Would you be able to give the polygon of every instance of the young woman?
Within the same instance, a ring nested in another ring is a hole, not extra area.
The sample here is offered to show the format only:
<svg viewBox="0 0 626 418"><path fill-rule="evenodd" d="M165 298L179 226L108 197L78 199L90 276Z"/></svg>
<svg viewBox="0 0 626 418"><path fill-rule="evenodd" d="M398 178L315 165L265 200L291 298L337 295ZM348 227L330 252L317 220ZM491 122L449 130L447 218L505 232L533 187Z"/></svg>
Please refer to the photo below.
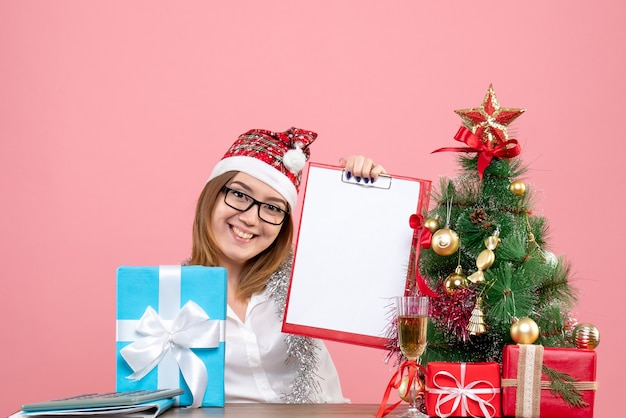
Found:
<svg viewBox="0 0 626 418"><path fill-rule="evenodd" d="M309 146L318 135L314 132L293 128L283 133L257 129L242 134L216 165L198 200L194 222L192 256L188 264L225 267L228 275L228 306L227 310L225 388L226 402L332 403L349 402L343 396L337 372L323 341L307 337L281 333L281 329L292 262L293 211L296 205L301 171L309 157ZM385 169L368 158L356 155L340 161L345 170L360 181L375 181Z"/></svg>

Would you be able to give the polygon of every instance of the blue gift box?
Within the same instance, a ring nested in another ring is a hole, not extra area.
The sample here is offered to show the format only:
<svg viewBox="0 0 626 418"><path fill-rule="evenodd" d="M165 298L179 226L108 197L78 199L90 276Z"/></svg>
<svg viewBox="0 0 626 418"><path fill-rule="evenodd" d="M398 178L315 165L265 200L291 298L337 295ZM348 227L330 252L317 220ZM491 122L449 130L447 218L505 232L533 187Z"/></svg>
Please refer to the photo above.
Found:
<svg viewBox="0 0 626 418"><path fill-rule="evenodd" d="M186 266L122 266L117 269L116 374L116 391L164 388L183 388L186 392L177 399L180 406L224 406L224 373L226 298L227 281L226 270L220 267Z"/></svg>

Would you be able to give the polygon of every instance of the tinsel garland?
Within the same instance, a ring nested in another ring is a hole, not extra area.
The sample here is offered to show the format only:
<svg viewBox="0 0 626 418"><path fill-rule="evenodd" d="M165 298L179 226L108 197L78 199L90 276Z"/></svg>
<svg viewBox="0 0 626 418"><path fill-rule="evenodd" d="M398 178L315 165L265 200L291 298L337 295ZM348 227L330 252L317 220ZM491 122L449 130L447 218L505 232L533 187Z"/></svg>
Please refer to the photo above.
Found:
<svg viewBox="0 0 626 418"><path fill-rule="evenodd" d="M439 295L437 298L431 298L429 314L432 321L443 329L447 329L449 333L459 340L465 342L469 339L469 334L467 330L467 325L471 316L471 312L475 305L476 300L476 296L473 289L469 287L457 290L451 294L447 294L443 289L443 281L440 280L437 287Z"/></svg>
<svg viewBox="0 0 626 418"><path fill-rule="evenodd" d="M287 346L287 352L286 365L294 362L297 373L295 378L291 385L291 392L281 394L285 403L298 404L315 403L315 395L321 391L319 384L315 378L318 366L318 357L317 353L321 348L313 338L291 334L285 334L285 342ZM291 255L288 260L280 266L278 270L271 275L268 281L266 289L270 297L274 299L280 322L284 316L293 258Z"/></svg>

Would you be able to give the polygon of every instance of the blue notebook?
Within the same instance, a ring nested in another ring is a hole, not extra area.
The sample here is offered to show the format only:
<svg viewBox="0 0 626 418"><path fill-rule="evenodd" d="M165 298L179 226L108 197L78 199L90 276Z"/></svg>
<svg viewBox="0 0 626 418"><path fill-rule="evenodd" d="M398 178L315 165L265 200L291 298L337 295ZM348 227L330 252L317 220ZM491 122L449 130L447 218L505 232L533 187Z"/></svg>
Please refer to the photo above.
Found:
<svg viewBox="0 0 626 418"><path fill-rule="evenodd" d="M83 394L70 397L40 402L30 403L22 405L22 412L26 413L37 412L45 412L49 414L57 414L61 411L67 412L68 410L78 412L85 412L109 408L112 409L123 409L118 407L130 407L149 403L156 404L152 401L157 401L161 400L174 402L174 398L185 391L182 389L179 388L175 389L153 389L129 391L120 391L104 393L97 393ZM160 406L166 406L168 402L162 402Z"/></svg>

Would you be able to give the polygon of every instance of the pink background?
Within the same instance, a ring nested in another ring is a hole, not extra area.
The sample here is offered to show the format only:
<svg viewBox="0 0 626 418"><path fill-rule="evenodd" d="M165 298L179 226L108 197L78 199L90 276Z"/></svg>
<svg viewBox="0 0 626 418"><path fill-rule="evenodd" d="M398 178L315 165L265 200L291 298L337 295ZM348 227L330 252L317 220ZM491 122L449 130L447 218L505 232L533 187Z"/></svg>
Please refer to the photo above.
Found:
<svg viewBox="0 0 626 418"><path fill-rule="evenodd" d="M548 218L552 251L571 260L581 298L575 314L579 321L595 323L602 332L599 354L596 416L609 416L621 394L624 340L623 202L624 170L622 125L626 94L625 66L626 8L621 1L518 2L334 1L59 1L1 0L0 5L0 227L2 267L0 315L2 326L0 415L6 416L27 402L87 392L114 390L115 270L120 264L147 265L176 263L188 257L194 202L213 164L238 135L250 128L286 129L292 125L317 131L320 136L312 148L313 161L331 164L354 152L373 156L392 173L429 179L457 175L454 154L429 154L436 148L456 145L452 138L462 120L452 110L478 106L491 82L502 105L528 109L513 125L529 170L524 180L538 195L534 210ZM330 342L347 396L355 402L379 403L392 370L383 363L384 351ZM337 233L349 245L362 245L366 255L377 243L352 243Z"/></svg>

